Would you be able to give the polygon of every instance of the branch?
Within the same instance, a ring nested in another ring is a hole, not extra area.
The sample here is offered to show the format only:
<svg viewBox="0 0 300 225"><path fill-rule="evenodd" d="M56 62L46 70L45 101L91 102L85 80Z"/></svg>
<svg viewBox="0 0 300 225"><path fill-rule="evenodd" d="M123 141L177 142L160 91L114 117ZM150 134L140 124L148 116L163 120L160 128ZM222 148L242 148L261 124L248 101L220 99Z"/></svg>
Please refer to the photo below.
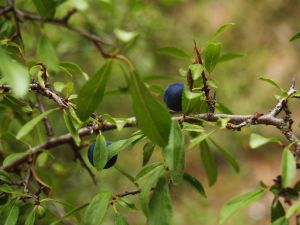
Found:
<svg viewBox="0 0 300 225"><path fill-rule="evenodd" d="M41 149L50 149L64 144L68 144L73 141L72 137L70 133L55 137L53 137L44 143L36 146L30 149L26 153L28 154L19 158L7 165L0 167L0 169L8 171L14 170L16 168L27 161L30 155L39 153ZM186 117L181 116L173 117L174 120L181 121L187 121L192 122L198 121L198 119L215 122L220 118L229 118L229 122L233 124L238 124L242 123L247 120L251 119L254 115L240 115L218 114L210 114L205 113L201 114L192 114ZM104 121L100 124L94 124L91 126L83 128L78 131L79 136L83 137L91 135L96 134L101 130L102 132L117 129L116 125L111 124ZM261 116L257 119L255 125L271 125L277 127L284 125L284 120L282 119L271 116L269 114ZM136 127L137 123L135 117L127 118L128 122L124 127Z"/></svg>
<svg viewBox="0 0 300 225"><path fill-rule="evenodd" d="M49 99L53 99L61 108L65 108L68 107L68 100L65 99L61 97L57 94L49 87L44 87L40 85L37 83L33 83L29 85L29 89L43 96L45 96L49 98ZM9 92L11 88L9 85L0 85L0 90L2 90L4 92Z"/></svg>

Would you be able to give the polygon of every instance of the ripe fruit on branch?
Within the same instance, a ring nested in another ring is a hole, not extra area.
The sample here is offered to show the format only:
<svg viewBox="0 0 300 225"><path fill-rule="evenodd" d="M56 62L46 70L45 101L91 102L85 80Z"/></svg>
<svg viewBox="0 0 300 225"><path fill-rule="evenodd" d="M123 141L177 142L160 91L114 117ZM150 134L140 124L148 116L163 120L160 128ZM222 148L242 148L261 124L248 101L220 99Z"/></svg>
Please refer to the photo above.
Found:
<svg viewBox="0 0 300 225"><path fill-rule="evenodd" d="M170 84L166 89L164 93L164 101L168 108L174 111L178 112L182 111L182 95L184 88L184 84L179 82L175 82L177 83Z"/></svg>
<svg viewBox="0 0 300 225"><path fill-rule="evenodd" d="M94 166L93 157L94 150L95 144L96 143L91 143L88 152L88 158L91 164ZM114 156L110 159L109 159L103 169L107 169L111 167L116 163L118 156L119 155L116 155ZM111 144L113 143L109 141L106 141L106 146L110 145Z"/></svg>

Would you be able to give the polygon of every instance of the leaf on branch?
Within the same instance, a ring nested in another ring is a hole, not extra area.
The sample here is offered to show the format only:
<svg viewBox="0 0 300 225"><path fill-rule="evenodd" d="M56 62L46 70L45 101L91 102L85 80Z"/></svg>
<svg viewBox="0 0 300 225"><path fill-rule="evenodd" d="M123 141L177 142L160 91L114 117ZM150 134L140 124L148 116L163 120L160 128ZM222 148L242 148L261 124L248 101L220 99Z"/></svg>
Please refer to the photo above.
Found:
<svg viewBox="0 0 300 225"><path fill-rule="evenodd" d="M293 181L296 175L297 171L296 165L296 161L294 156L292 152L287 148L286 147L283 151L282 156L281 168L282 178L282 183L283 187L289 187Z"/></svg>
<svg viewBox="0 0 300 225"><path fill-rule="evenodd" d="M146 216L148 217L149 215L149 204L148 206L149 200L149 193L153 186L156 181L157 180L162 176L164 171L164 167L160 167L157 171L154 172L152 176L150 176L148 180L146 182L144 186L141 190L140 197L139 195L140 199L141 208Z"/></svg>
<svg viewBox="0 0 300 225"><path fill-rule="evenodd" d="M271 223L273 224L270 225L289 225L289 221L287 220L285 216L283 217L282 217Z"/></svg>
<svg viewBox="0 0 300 225"><path fill-rule="evenodd" d="M169 192L168 180L166 178L162 177L158 182L150 201L149 206L149 218L148 216L149 225L171 225L172 223L172 207L171 198Z"/></svg>
<svg viewBox="0 0 300 225"><path fill-rule="evenodd" d="M143 164L141 165L145 166L149 161L151 157L155 147L155 144L151 143L153 142L149 142L145 144L143 148Z"/></svg>
<svg viewBox="0 0 300 225"><path fill-rule="evenodd" d="M191 186L197 190L202 196L206 198L207 197L204 189L202 184L194 177L187 173L184 173L184 178L183 176L184 181L188 183Z"/></svg>
<svg viewBox="0 0 300 225"><path fill-rule="evenodd" d="M211 39L212 40L216 39L218 36L219 36L225 31L235 25L235 23L227 23L225 24L220 27L219 28L216 32Z"/></svg>
<svg viewBox="0 0 300 225"><path fill-rule="evenodd" d="M83 220L84 220L84 225L100 225L106 213L110 202L112 197L112 194L109 192L104 192L96 195L91 201L85 212Z"/></svg>
<svg viewBox="0 0 300 225"><path fill-rule="evenodd" d="M108 160L108 152L106 144L106 141L103 135L99 134L96 139L96 142L94 146L93 157L93 161L95 166L98 171L100 171L103 169L106 164Z"/></svg>
<svg viewBox="0 0 300 225"><path fill-rule="evenodd" d="M222 47L222 44L218 42L219 43L214 43L212 42L208 44L204 52L204 63L206 70L210 73L213 71L218 62L220 55Z"/></svg>
<svg viewBox="0 0 300 225"><path fill-rule="evenodd" d="M230 53L225 53L220 56L218 60L218 63L225 62L233 60L247 56L244 54L240 53L228 52Z"/></svg>
<svg viewBox="0 0 300 225"><path fill-rule="evenodd" d="M20 139L27 135L40 121L53 112L58 110L58 108L53 108L55 109L51 109L40 114L28 122L21 128L16 136L17 139Z"/></svg>
<svg viewBox="0 0 300 225"><path fill-rule="evenodd" d="M126 220L123 215L118 212L115 214L115 225L129 225L127 221Z"/></svg>
<svg viewBox="0 0 300 225"><path fill-rule="evenodd" d="M216 163L215 158L207 142L206 141L202 141L200 144L200 153L201 157L205 170L209 183L210 187L211 186L216 182L218 174L217 166Z"/></svg>
<svg viewBox="0 0 300 225"><path fill-rule="evenodd" d="M226 203L222 208L220 214L220 219L219 223L222 224L231 216L235 213L240 209L249 205L257 201L263 197L266 193L266 190L264 189L256 189L258 190L251 191L241 195L233 198Z"/></svg>
<svg viewBox="0 0 300 225"><path fill-rule="evenodd" d="M250 137L249 142L250 147L253 149L260 147L268 143L276 143L280 142L279 138L277 137L272 137L268 138L261 135L255 133L251 133Z"/></svg>
<svg viewBox="0 0 300 225"><path fill-rule="evenodd" d="M154 173L155 171L160 170L165 167L164 166L163 163L159 162L158 162L151 164L143 168L135 177L135 181L137 182L146 177L147 176L148 176Z"/></svg>
<svg viewBox="0 0 300 225"><path fill-rule="evenodd" d="M39 13L42 17L47 18L53 18L55 14L56 8L56 4L54 0L33 0L33 2Z"/></svg>
<svg viewBox="0 0 300 225"><path fill-rule="evenodd" d="M0 47L0 72L4 81L8 83L12 88L12 90L13 94L17 97L22 97L26 95L28 91L30 79L30 76L28 70L25 66L18 62L14 59L10 57L2 47Z"/></svg>
<svg viewBox="0 0 300 225"><path fill-rule="evenodd" d="M163 155L171 175L172 180L175 185L179 184L183 178L185 165L185 157L184 144L184 140L181 129L179 125L177 120L172 120L171 130L170 133L169 142L167 146L163 149Z"/></svg>
<svg viewBox="0 0 300 225"><path fill-rule="evenodd" d="M95 75L90 78L83 86L80 90L78 96L78 100L77 104L78 110L78 114L79 118L83 121L87 120L92 113L97 109L101 102L103 97L106 85L107 82L110 74L112 65L112 60L108 60L95 74Z"/></svg>
<svg viewBox="0 0 300 225"><path fill-rule="evenodd" d="M273 80L265 77L259 77L259 81L260 80L264 81L272 85L278 89L279 91L280 89L281 94L285 92L285 90L277 83Z"/></svg>
<svg viewBox="0 0 300 225"><path fill-rule="evenodd" d="M59 67L59 60L55 52L55 50L52 44L49 40L46 35L42 35L39 41L37 49L37 55L40 60L47 66L47 68L55 72L57 72Z"/></svg>
<svg viewBox="0 0 300 225"><path fill-rule="evenodd" d="M297 33L291 37L289 41L291 41L289 42L293 41L297 39L300 39L300 32Z"/></svg>
<svg viewBox="0 0 300 225"><path fill-rule="evenodd" d="M229 151L220 145L215 142L214 140L210 139L210 141L214 144L216 148L223 157L233 168L237 173L240 171L240 168L238 163L235 158L230 152L231 151Z"/></svg>
<svg viewBox="0 0 300 225"><path fill-rule="evenodd" d="M168 144L168 140L171 126L171 118L165 106L164 106L154 98L141 80L138 74L134 70L131 74L131 93L134 113L137 119L138 126L142 131L152 142L161 146L165 146Z"/></svg>
<svg viewBox="0 0 300 225"><path fill-rule="evenodd" d="M190 57L187 53L182 50L175 47L163 47L158 49L158 53L171 56L173 57L182 58L190 59Z"/></svg>

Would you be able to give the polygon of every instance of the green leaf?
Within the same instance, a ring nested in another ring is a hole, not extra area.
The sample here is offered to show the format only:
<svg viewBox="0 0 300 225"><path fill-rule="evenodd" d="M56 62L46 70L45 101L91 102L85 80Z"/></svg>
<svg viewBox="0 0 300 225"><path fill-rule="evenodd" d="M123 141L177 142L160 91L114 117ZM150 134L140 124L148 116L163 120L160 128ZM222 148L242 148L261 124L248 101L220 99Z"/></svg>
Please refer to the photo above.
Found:
<svg viewBox="0 0 300 225"><path fill-rule="evenodd" d="M214 70L215 67L218 62L221 51L222 45L221 43L209 43L205 50L204 54L204 58L205 66L206 70L210 73Z"/></svg>
<svg viewBox="0 0 300 225"><path fill-rule="evenodd" d="M74 126L72 119L69 114L65 111L64 112L64 120L67 128L70 133L71 133L72 137L78 147L80 144L81 140L78 134L77 130Z"/></svg>
<svg viewBox="0 0 300 225"><path fill-rule="evenodd" d="M84 72L82 70L77 64L70 62L61 62L60 65L60 67L62 67L66 70L71 74L72 74L72 72L78 73L79 74L87 80L89 79L88 75Z"/></svg>
<svg viewBox="0 0 300 225"><path fill-rule="evenodd" d="M47 66L47 68L53 71L57 72L59 67L59 60L55 52L55 50L52 44L49 40L46 35L42 35L39 41L37 49L37 55L40 60Z"/></svg>
<svg viewBox="0 0 300 225"><path fill-rule="evenodd" d="M23 156L27 155L27 153L25 152L21 152L17 153L13 153L7 156L6 157L3 162L3 166L5 166L9 164L17 159L22 157Z"/></svg>
<svg viewBox="0 0 300 225"><path fill-rule="evenodd" d="M118 212L115 214L115 225L129 225L125 218Z"/></svg>
<svg viewBox="0 0 300 225"><path fill-rule="evenodd" d="M163 47L158 49L158 53L171 56L173 57L182 58L190 59L190 57L187 53L182 50L175 47Z"/></svg>
<svg viewBox="0 0 300 225"><path fill-rule="evenodd" d="M28 215L25 222L25 225L34 225L36 217L36 213L35 210L32 210Z"/></svg>
<svg viewBox="0 0 300 225"><path fill-rule="evenodd" d="M190 91L188 87L185 84L184 88L184 92L182 96L182 106L183 112L188 113L196 112L200 112L202 107L204 103L205 105L204 99L205 97L203 92L197 93Z"/></svg>
<svg viewBox="0 0 300 225"><path fill-rule="evenodd" d="M12 204L9 204L6 212L6 218L4 224L5 225L13 225L17 224L17 223L19 216L19 206L17 202L17 200L12 200Z"/></svg>
<svg viewBox="0 0 300 225"><path fill-rule="evenodd" d="M122 41L122 42L126 43L130 42L136 38L139 34L138 32L131 32L119 29L115 29L114 32L118 40Z"/></svg>
<svg viewBox="0 0 300 225"><path fill-rule="evenodd" d="M106 142L104 136L100 134L96 137L95 147L94 145L93 160L94 164L97 170L101 171L104 167L106 164L108 160L108 151L106 146Z"/></svg>
<svg viewBox="0 0 300 225"><path fill-rule="evenodd" d="M272 203L271 210L271 221L273 222L277 220L279 218L283 216L285 216L285 211L280 201L275 197L275 198Z"/></svg>
<svg viewBox="0 0 300 225"><path fill-rule="evenodd" d="M179 125L177 120L172 120L171 130L170 133L169 142L167 146L163 149L163 155L167 165L169 169L172 180L175 185L179 184L183 178L185 165L185 157L184 144L184 140L181 129Z"/></svg>
<svg viewBox="0 0 300 225"><path fill-rule="evenodd" d="M132 176L122 168L120 166L116 165L113 167L124 176L136 186L138 187L138 185L135 181L134 177Z"/></svg>
<svg viewBox="0 0 300 225"><path fill-rule="evenodd" d="M42 17L47 18L53 18L55 14L56 8L56 4L54 0L33 0L33 2L39 13Z"/></svg>
<svg viewBox="0 0 300 225"><path fill-rule="evenodd" d="M149 225L171 225L172 223L172 205L170 196L169 191L168 181L166 178L162 177L158 182L158 183L151 198L149 205L149 218L148 216Z"/></svg>
<svg viewBox="0 0 300 225"><path fill-rule="evenodd" d="M201 183L194 177L187 173L185 173L183 179L184 177L184 181L186 182L198 191L202 196L206 198L206 194L204 189Z"/></svg>
<svg viewBox="0 0 300 225"><path fill-rule="evenodd" d="M59 224L66 218L70 216L84 208L88 206L89 204L87 203L85 204L84 204L80 206L75 208L68 212L62 217L59 219L51 223L50 225L54 225Z"/></svg>
<svg viewBox="0 0 300 225"><path fill-rule="evenodd" d="M289 225L289 223L287 219L285 218L287 217L282 217L278 219L271 224L272 225Z"/></svg>
<svg viewBox="0 0 300 225"><path fill-rule="evenodd" d="M296 175L297 170L296 165L296 161L294 156L292 152L287 148L286 147L283 151L282 158L281 167L282 183L283 187L287 187L290 186L294 179Z"/></svg>
<svg viewBox="0 0 300 225"><path fill-rule="evenodd" d="M110 60L104 64L96 73L95 75L91 77L91 79L86 82L80 90L78 96L78 114L79 118L83 121L87 120L91 114L95 111L101 102L104 94L106 84L108 80L111 70L112 65L112 61Z"/></svg>
<svg viewBox="0 0 300 225"><path fill-rule="evenodd" d="M227 150L221 146L211 139L210 140L215 146L219 152L223 157L233 168L237 173L240 171L240 168L238 163L233 155Z"/></svg>
<svg viewBox="0 0 300 225"><path fill-rule="evenodd" d="M91 201L85 212L83 220L84 221L84 225L100 225L106 213L112 197L112 194L109 192L104 192L96 195Z"/></svg>
<svg viewBox="0 0 300 225"><path fill-rule="evenodd" d="M161 177L164 171L164 169L163 167L159 167L161 168L159 169L151 176L149 178L146 182L144 186L141 190L140 197L141 208L146 216L148 217L149 213L149 205L148 207L149 199L149 193L151 189L152 189L155 182L155 181Z"/></svg>
<svg viewBox="0 0 300 225"><path fill-rule="evenodd" d="M212 186L216 181L218 173L217 168L216 162L212 152L209 146L206 141L204 141L200 143L200 153L201 157L205 170L207 176L209 181L209 185Z"/></svg>
<svg viewBox="0 0 300 225"><path fill-rule="evenodd" d="M233 198L226 203L222 208L220 214L220 219L219 223L222 224L231 216L240 209L249 205L257 201L263 197L266 193L266 190L262 189L256 189L258 190L254 190L241 195Z"/></svg>
<svg viewBox="0 0 300 225"><path fill-rule="evenodd" d="M53 108L55 109L51 109L40 114L28 122L21 128L16 136L17 139L20 139L28 134L40 121L53 112L59 109L57 108Z"/></svg>
<svg viewBox="0 0 300 225"><path fill-rule="evenodd" d="M243 57L247 56L246 55L241 53L237 53L229 52L230 53L225 53L220 56L218 60L218 63L223 62L225 62L229 61Z"/></svg>
<svg viewBox="0 0 300 225"><path fill-rule="evenodd" d="M204 69L203 65L199 64L193 64L189 66L190 71L191 69L192 79L195 80L196 80L200 78L202 73Z"/></svg>
<svg viewBox="0 0 300 225"><path fill-rule="evenodd" d="M145 144L143 148L143 166L145 166L147 164L151 157L154 149L155 148L155 144L151 143L153 142L149 142Z"/></svg>
<svg viewBox="0 0 300 225"><path fill-rule="evenodd" d="M151 164L145 167L136 175L135 180L137 182L144 178L145 177L154 173L155 171L160 170L162 169L160 168L164 168L164 165L162 163L158 162Z"/></svg>
<svg viewBox="0 0 300 225"><path fill-rule="evenodd" d="M137 209L135 205L135 204L128 200L123 197L122 198L118 198L117 201L118 204L123 207L130 210L131 211L135 212L136 210L137 212Z"/></svg>
<svg viewBox="0 0 300 225"><path fill-rule="evenodd" d="M12 91L15 96L18 97L23 97L28 91L30 79L29 73L26 67L23 65L19 63L8 55L3 48L0 47L0 72L2 75L5 81L12 87Z"/></svg>
<svg viewBox="0 0 300 225"><path fill-rule="evenodd" d="M204 141L204 140L208 138L213 134L219 130L217 129L215 129L209 132L210 133L205 133L198 136L197 137L192 139L189 148L192 148L197 145Z"/></svg>
<svg viewBox="0 0 300 225"><path fill-rule="evenodd" d="M199 125L187 123L188 122L183 122L183 130L186 131L194 132L203 133L205 131L203 127Z"/></svg>
<svg viewBox="0 0 300 225"><path fill-rule="evenodd" d="M264 81L272 85L277 88L277 89L281 91L281 93L284 93L285 92L283 88L277 83L271 79L264 77L259 77L259 81L260 80Z"/></svg>
<svg viewBox="0 0 300 225"><path fill-rule="evenodd" d="M249 142L250 147L253 149L260 147L268 143L275 142L275 143L280 141L279 140L277 137L274 137L268 138L255 133L251 133L250 137Z"/></svg>
<svg viewBox="0 0 300 225"><path fill-rule="evenodd" d="M300 39L300 32L297 33L291 37L289 41L291 41L289 42L293 41L297 39Z"/></svg>
<svg viewBox="0 0 300 225"><path fill-rule="evenodd" d="M235 25L235 23L227 23L225 24L220 27L219 28L214 35L213 34L212 40L219 36L220 35L225 31Z"/></svg>
<svg viewBox="0 0 300 225"><path fill-rule="evenodd" d="M288 209L286 214L286 218L288 219L293 215L296 213L298 213L300 210L300 203L299 201L295 203L289 208Z"/></svg>
<svg viewBox="0 0 300 225"><path fill-rule="evenodd" d="M131 74L131 93L134 113L137 119L138 126L142 131L152 142L161 146L166 146L168 142L171 124L171 118L165 106L161 105L150 93L138 75L134 70Z"/></svg>

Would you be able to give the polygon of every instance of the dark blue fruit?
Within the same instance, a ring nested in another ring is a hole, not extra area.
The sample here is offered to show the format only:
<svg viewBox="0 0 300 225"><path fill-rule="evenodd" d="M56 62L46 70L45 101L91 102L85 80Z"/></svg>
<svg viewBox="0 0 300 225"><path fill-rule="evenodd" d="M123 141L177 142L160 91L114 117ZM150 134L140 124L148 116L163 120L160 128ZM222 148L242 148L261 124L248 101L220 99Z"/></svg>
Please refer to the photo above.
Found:
<svg viewBox="0 0 300 225"><path fill-rule="evenodd" d="M88 152L88 158L91 164L94 166L93 157L93 155L95 143L91 143ZM116 155L114 156L110 159L109 159L103 169L107 169L111 167L116 163L118 156L119 155ZM109 145L113 143L109 141L108 141L106 141L106 145L108 146Z"/></svg>
<svg viewBox="0 0 300 225"><path fill-rule="evenodd" d="M177 83L170 84L166 89L164 93L164 101L168 108L174 111L178 112L182 111L182 95L184 87L184 84L182 83L177 82Z"/></svg>

